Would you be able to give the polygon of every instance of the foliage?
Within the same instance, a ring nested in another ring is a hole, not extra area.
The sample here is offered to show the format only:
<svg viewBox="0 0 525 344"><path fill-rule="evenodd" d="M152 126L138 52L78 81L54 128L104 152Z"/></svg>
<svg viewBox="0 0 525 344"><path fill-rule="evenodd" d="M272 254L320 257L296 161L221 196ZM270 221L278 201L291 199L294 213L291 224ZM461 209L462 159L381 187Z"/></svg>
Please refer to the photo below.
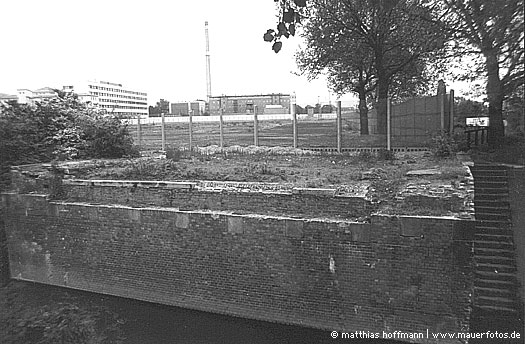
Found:
<svg viewBox="0 0 525 344"><path fill-rule="evenodd" d="M6 343L26 343L47 344L64 343L87 344L107 344L111 343L118 344L123 342L122 329L123 320L115 313L105 306L96 306L84 303L84 301L68 294L42 295L36 300L37 296L27 295L29 288L10 288L11 285L4 289L7 299L5 321L6 330L4 339Z"/></svg>
<svg viewBox="0 0 525 344"><path fill-rule="evenodd" d="M166 150L166 158L169 159L170 159L176 162L180 160L181 159L183 155L183 151L176 147L167 147Z"/></svg>
<svg viewBox="0 0 525 344"><path fill-rule="evenodd" d="M162 99L160 99L156 104L155 106L149 106L149 115L153 117L159 117L162 113L166 114L170 113L169 105L169 101Z"/></svg>
<svg viewBox="0 0 525 344"><path fill-rule="evenodd" d="M133 144L133 139L128 130L127 126L123 125L120 119L115 116L103 114L95 114L91 116L82 116L80 123L80 129L83 133L83 138L85 141L83 156L91 158L115 158L122 157L127 155L136 156L137 153Z"/></svg>
<svg viewBox="0 0 525 344"><path fill-rule="evenodd" d="M449 135L445 132L440 132L432 137L432 142L431 149L435 157L439 158L443 158L455 156L456 152L460 151L459 150L459 146L457 138Z"/></svg>
<svg viewBox="0 0 525 344"><path fill-rule="evenodd" d="M136 154L133 148L133 140L126 127L118 117L100 111L80 102L74 94L59 93L58 97L31 105L13 102L6 104L0 104L0 168L2 182L4 182L10 165L16 165L50 161L54 159L65 160L84 158L113 158Z"/></svg>
<svg viewBox="0 0 525 344"><path fill-rule="evenodd" d="M365 151L360 151L357 156L359 161L368 162L372 161L374 157L374 156L371 151L367 150L363 150Z"/></svg>
<svg viewBox="0 0 525 344"><path fill-rule="evenodd" d="M459 122L464 125L466 124L466 118L469 117L487 116L487 109L483 103L461 97L457 97L455 100L455 116Z"/></svg>
<svg viewBox="0 0 525 344"><path fill-rule="evenodd" d="M329 0L310 0L308 4L308 21L303 26L308 47L298 57L300 68L315 77L323 71L327 72L331 88L340 93L351 91L358 93L360 98L363 130L368 127L365 122L367 96L374 90L378 113L378 133L386 133L386 98L394 92L399 96L423 92L430 76L428 66L438 67L446 36L434 8L425 1ZM284 13L291 11L292 6L288 0L281 3L282 20L286 20ZM287 35L283 34L273 40Z"/></svg>
<svg viewBox="0 0 525 344"><path fill-rule="evenodd" d="M377 152L377 158L380 160L387 160L389 161L394 160L396 159L396 155L394 151L385 149L379 149Z"/></svg>
<svg viewBox="0 0 525 344"><path fill-rule="evenodd" d="M51 165L50 191L49 195L50 199L57 199L62 198L60 197L64 195L64 190L62 185L62 181L64 176L64 172L60 169L58 168L57 163L56 161L53 161Z"/></svg>
<svg viewBox="0 0 525 344"><path fill-rule="evenodd" d="M264 41L272 43L272 49L276 54L281 50L282 46L281 38L286 37L295 36L296 30L296 25L300 23L302 19L304 19L307 13L307 0L281 0L278 4L279 15L278 16L278 23L276 29L268 29L263 36Z"/></svg>
<svg viewBox="0 0 525 344"><path fill-rule="evenodd" d="M75 343L84 344L101 342L95 338L95 319L92 315L72 304L59 304L58 307L51 308L47 306L41 309L37 312L23 319L19 319L15 326L14 331L15 342L28 343L48 344L63 343Z"/></svg>

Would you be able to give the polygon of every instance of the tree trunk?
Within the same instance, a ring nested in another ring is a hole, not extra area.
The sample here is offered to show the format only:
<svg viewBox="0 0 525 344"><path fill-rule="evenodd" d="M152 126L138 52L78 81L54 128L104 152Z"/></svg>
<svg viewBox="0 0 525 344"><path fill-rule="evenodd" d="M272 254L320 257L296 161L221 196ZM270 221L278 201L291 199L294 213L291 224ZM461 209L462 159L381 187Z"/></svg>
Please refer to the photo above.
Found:
<svg viewBox="0 0 525 344"><path fill-rule="evenodd" d="M388 78L379 75L377 82L377 103L376 107L377 111L377 133L386 135L387 127L387 101L389 84Z"/></svg>
<svg viewBox="0 0 525 344"><path fill-rule="evenodd" d="M360 134L363 135L369 135L368 120L368 109L366 101L366 93L364 90L360 90L359 93L359 103L360 125Z"/></svg>
<svg viewBox="0 0 525 344"><path fill-rule="evenodd" d="M499 75L499 69L498 58L495 50L491 49L484 52L485 60L486 58L487 80L486 90L489 106L489 117L488 140L489 146L497 146L502 143L502 140L504 136L504 129L502 112L503 100L504 96L500 78Z"/></svg>

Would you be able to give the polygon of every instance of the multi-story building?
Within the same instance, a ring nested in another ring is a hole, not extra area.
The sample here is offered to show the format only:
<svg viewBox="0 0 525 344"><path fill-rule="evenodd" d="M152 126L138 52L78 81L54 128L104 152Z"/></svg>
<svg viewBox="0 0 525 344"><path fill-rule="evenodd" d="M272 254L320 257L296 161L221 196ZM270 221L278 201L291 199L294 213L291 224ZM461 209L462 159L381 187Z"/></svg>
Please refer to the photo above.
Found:
<svg viewBox="0 0 525 344"><path fill-rule="evenodd" d="M77 85L64 86L63 90L67 92L72 92L76 93L81 101L87 102L106 110L107 112L115 114L125 118L144 117L148 117L147 93L126 88L124 88L122 84L104 81L88 81Z"/></svg>
<svg viewBox="0 0 525 344"><path fill-rule="evenodd" d="M290 113L290 105L291 97L289 94L273 93L272 94L252 95L230 96L212 96L209 100L209 110L211 115L219 115L221 108L224 110L224 114L232 115L233 114L242 114L253 113L255 106L257 106L259 114L280 113Z"/></svg>

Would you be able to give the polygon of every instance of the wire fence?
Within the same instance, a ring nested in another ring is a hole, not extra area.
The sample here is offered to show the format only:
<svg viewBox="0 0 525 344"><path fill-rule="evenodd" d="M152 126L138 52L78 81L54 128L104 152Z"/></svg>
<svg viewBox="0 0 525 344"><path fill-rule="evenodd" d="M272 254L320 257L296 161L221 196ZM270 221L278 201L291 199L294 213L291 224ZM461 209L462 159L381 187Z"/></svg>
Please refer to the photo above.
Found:
<svg viewBox="0 0 525 344"><path fill-rule="evenodd" d="M376 109L370 109L368 119L370 135L360 135L359 114L355 111L347 110L343 111L339 105L334 113L308 115L304 114L277 114L267 115L247 114L220 116L159 117L128 121L129 128L141 150L164 150L168 147L176 147L180 149L189 149L195 147L217 146L221 147L244 146L288 147L335 152L356 151L363 149L376 150L381 148L392 150L409 150L428 147L434 134L444 130L452 132L453 115L453 90L450 95L441 95L430 97L420 97L393 104L390 99L387 114L387 133L378 133L377 113Z"/></svg>

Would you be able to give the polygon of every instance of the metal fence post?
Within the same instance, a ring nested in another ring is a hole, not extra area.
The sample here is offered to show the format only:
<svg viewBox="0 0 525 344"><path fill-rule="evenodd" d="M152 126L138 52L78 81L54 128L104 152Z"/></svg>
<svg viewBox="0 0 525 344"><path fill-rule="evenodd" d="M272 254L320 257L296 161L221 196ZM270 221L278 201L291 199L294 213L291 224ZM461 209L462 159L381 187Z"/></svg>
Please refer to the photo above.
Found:
<svg viewBox="0 0 525 344"><path fill-rule="evenodd" d="M441 130L444 131L446 130L445 123L445 106L444 108L445 102L445 94L443 93L439 94L438 93L438 98L440 114L440 118Z"/></svg>
<svg viewBox="0 0 525 344"><path fill-rule="evenodd" d="M294 93L291 98L291 102L290 109L292 117L293 137L293 148L297 148L298 146L298 139L297 124L296 105L296 98L295 93Z"/></svg>
<svg viewBox="0 0 525 344"><path fill-rule="evenodd" d="M454 114L455 116L454 109L454 90L451 89L450 91L449 108L449 129L450 135L453 135L454 133Z"/></svg>
<svg viewBox="0 0 525 344"><path fill-rule="evenodd" d="M140 114L139 114L137 118L138 132L138 142L139 150L142 149L142 130Z"/></svg>
<svg viewBox="0 0 525 344"><path fill-rule="evenodd" d="M254 145L257 146L259 145L258 128L258 106L256 105L254 105Z"/></svg>
<svg viewBox="0 0 525 344"><path fill-rule="evenodd" d="M342 153L342 122L341 105L341 101L337 100L337 108L336 112L337 116L336 120L337 122L337 149L338 153Z"/></svg>
<svg viewBox="0 0 525 344"><path fill-rule="evenodd" d="M166 150L165 141L165 115L163 111L161 114L161 133L162 147L162 151L164 151Z"/></svg>
<svg viewBox="0 0 525 344"><path fill-rule="evenodd" d="M387 99L387 150L391 151L391 100L389 96Z"/></svg>
<svg viewBox="0 0 525 344"><path fill-rule="evenodd" d="M222 107L220 110L219 121L220 139L220 148L222 149L224 146L224 141L223 124L223 116L224 110Z"/></svg>
<svg viewBox="0 0 525 344"><path fill-rule="evenodd" d="M189 144L189 148L190 154L191 154L193 150L193 146L192 124L192 110L189 110Z"/></svg>

